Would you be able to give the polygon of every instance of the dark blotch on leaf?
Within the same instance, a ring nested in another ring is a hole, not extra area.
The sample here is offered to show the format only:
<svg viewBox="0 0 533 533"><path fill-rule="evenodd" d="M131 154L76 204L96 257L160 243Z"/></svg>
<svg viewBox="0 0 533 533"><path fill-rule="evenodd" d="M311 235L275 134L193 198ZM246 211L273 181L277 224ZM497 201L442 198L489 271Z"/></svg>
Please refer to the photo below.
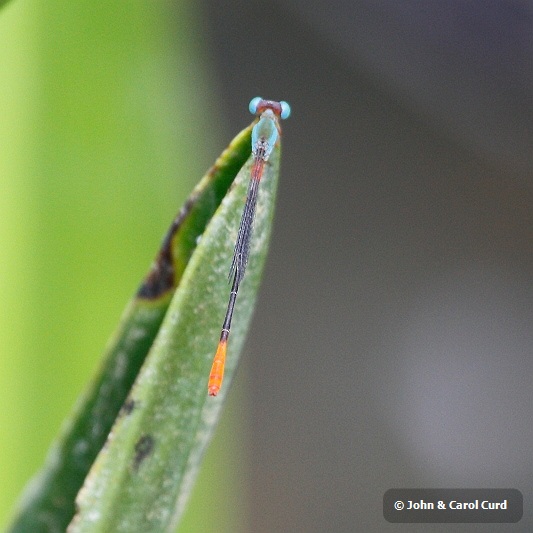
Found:
<svg viewBox="0 0 533 533"><path fill-rule="evenodd" d="M186 202L178 214L173 221L164 238L161 247L155 260L148 274L138 290L136 297L149 300L157 299L169 291L175 288L175 269L173 251L173 239L184 221L197 201L197 195L192 195Z"/></svg>
<svg viewBox="0 0 533 533"><path fill-rule="evenodd" d="M136 403L134 399L130 397L123 405L121 409L120 415L128 415L132 413L132 412L136 407Z"/></svg>
<svg viewBox="0 0 533 533"><path fill-rule="evenodd" d="M143 435L138 441L135 446L135 455L133 465L134 470L137 471L142 463L153 451L155 443L153 438L149 435Z"/></svg>

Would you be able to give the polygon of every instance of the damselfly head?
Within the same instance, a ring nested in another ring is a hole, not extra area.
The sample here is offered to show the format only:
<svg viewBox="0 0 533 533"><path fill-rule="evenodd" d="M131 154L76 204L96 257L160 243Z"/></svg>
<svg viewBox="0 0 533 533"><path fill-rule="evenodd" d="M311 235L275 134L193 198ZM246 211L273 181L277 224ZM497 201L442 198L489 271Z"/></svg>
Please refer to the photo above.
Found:
<svg viewBox="0 0 533 533"><path fill-rule="evenodd" d="M275 115L282 119L285 119L289 117L291 112L290 106L287 102L283 101L277 102L275 101L265 100L260 97L255 97L250 101L249 108L250 112L254 115L260 115L267 110L271 110Z"/></svg>

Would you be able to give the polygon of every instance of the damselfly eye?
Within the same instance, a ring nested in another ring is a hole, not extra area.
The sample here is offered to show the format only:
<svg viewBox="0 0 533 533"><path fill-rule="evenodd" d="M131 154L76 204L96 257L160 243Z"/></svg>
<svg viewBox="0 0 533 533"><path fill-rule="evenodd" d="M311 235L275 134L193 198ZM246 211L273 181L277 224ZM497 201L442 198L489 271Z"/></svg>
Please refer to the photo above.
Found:
<svg viewBox="0 0 533 533"><path fill-rule="evenodd" d="M290 105L286 102L281 100L280 104L281 108L281 113L280 115L281 119L287 119L290 115L291 114L291 110Z"/></svg>
<svg viewBox="0 0 533 533"><path fill-rule="evenodd" d="M259 104L262 100L262 98L260 97L256 97L252 99L249 104L249 110L251 114L256 115L257 113L257 109Z"/></svg>

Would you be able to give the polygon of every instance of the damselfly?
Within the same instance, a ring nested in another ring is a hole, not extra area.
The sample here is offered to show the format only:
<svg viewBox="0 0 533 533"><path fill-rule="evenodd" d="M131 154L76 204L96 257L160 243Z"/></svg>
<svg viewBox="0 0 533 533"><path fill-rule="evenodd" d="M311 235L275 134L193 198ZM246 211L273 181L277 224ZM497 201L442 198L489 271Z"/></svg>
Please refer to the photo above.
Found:
<svg viewBox="0 0 533 533"><path fill-rule="evenodd" d="M242 214L229 275L229 279L232 283L228 305L221 332L220 338L213 362L208 383L208 394L216 397L222 385L226 356L227 344L231 326L231 321L240 284L244 276L248 259L259 186L266 163L279 138L281 132L279 120L288 118L290 114L290 105L285 101L277 102L256 97L251 100L249 107L250 113L260 116L252 131L252 152L253 160L250 179L244 209Z"/></svg>

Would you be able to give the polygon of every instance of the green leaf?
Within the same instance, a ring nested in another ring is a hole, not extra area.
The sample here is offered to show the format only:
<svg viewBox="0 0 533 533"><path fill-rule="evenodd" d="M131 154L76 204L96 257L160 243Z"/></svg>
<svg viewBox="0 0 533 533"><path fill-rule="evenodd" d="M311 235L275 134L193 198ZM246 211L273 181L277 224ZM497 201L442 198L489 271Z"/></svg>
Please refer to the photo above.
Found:
<svg viewBox="0 0 533 533"><path fill-rule="evenodd" d="M64 532L75 511L75 497L83 483L115 420L158 332L171 300L202 234L250 153L251 125L236 137L196 187L173 222L166 235L152 267L137 294L127 306L117 331L108 344L100 370L86 392L80 400L72 416L67 420L57 441L52 447L42 470L29 485L21 501L15 518L8 531L12 533L41 533Z"/></svg>
<svg viewBox="0 0 533 533"><path fill-rule="evenodd" d="M154 532L172 531L176 525L189 494L207 444L212 435L242 347L253 310L265 259L272 221L279 165L279 145L271 156L262 181L247 275L241 286L229 342L227 367L222 392L215 398L207 396L207 380L229 294L227 276L250 173L251 158L239 174L205 231L188 264L145 363L131 391L124 410L111 431L109 439L96 461L77 499L79 511L68 529L69 533L92 532Z"/></svg>

